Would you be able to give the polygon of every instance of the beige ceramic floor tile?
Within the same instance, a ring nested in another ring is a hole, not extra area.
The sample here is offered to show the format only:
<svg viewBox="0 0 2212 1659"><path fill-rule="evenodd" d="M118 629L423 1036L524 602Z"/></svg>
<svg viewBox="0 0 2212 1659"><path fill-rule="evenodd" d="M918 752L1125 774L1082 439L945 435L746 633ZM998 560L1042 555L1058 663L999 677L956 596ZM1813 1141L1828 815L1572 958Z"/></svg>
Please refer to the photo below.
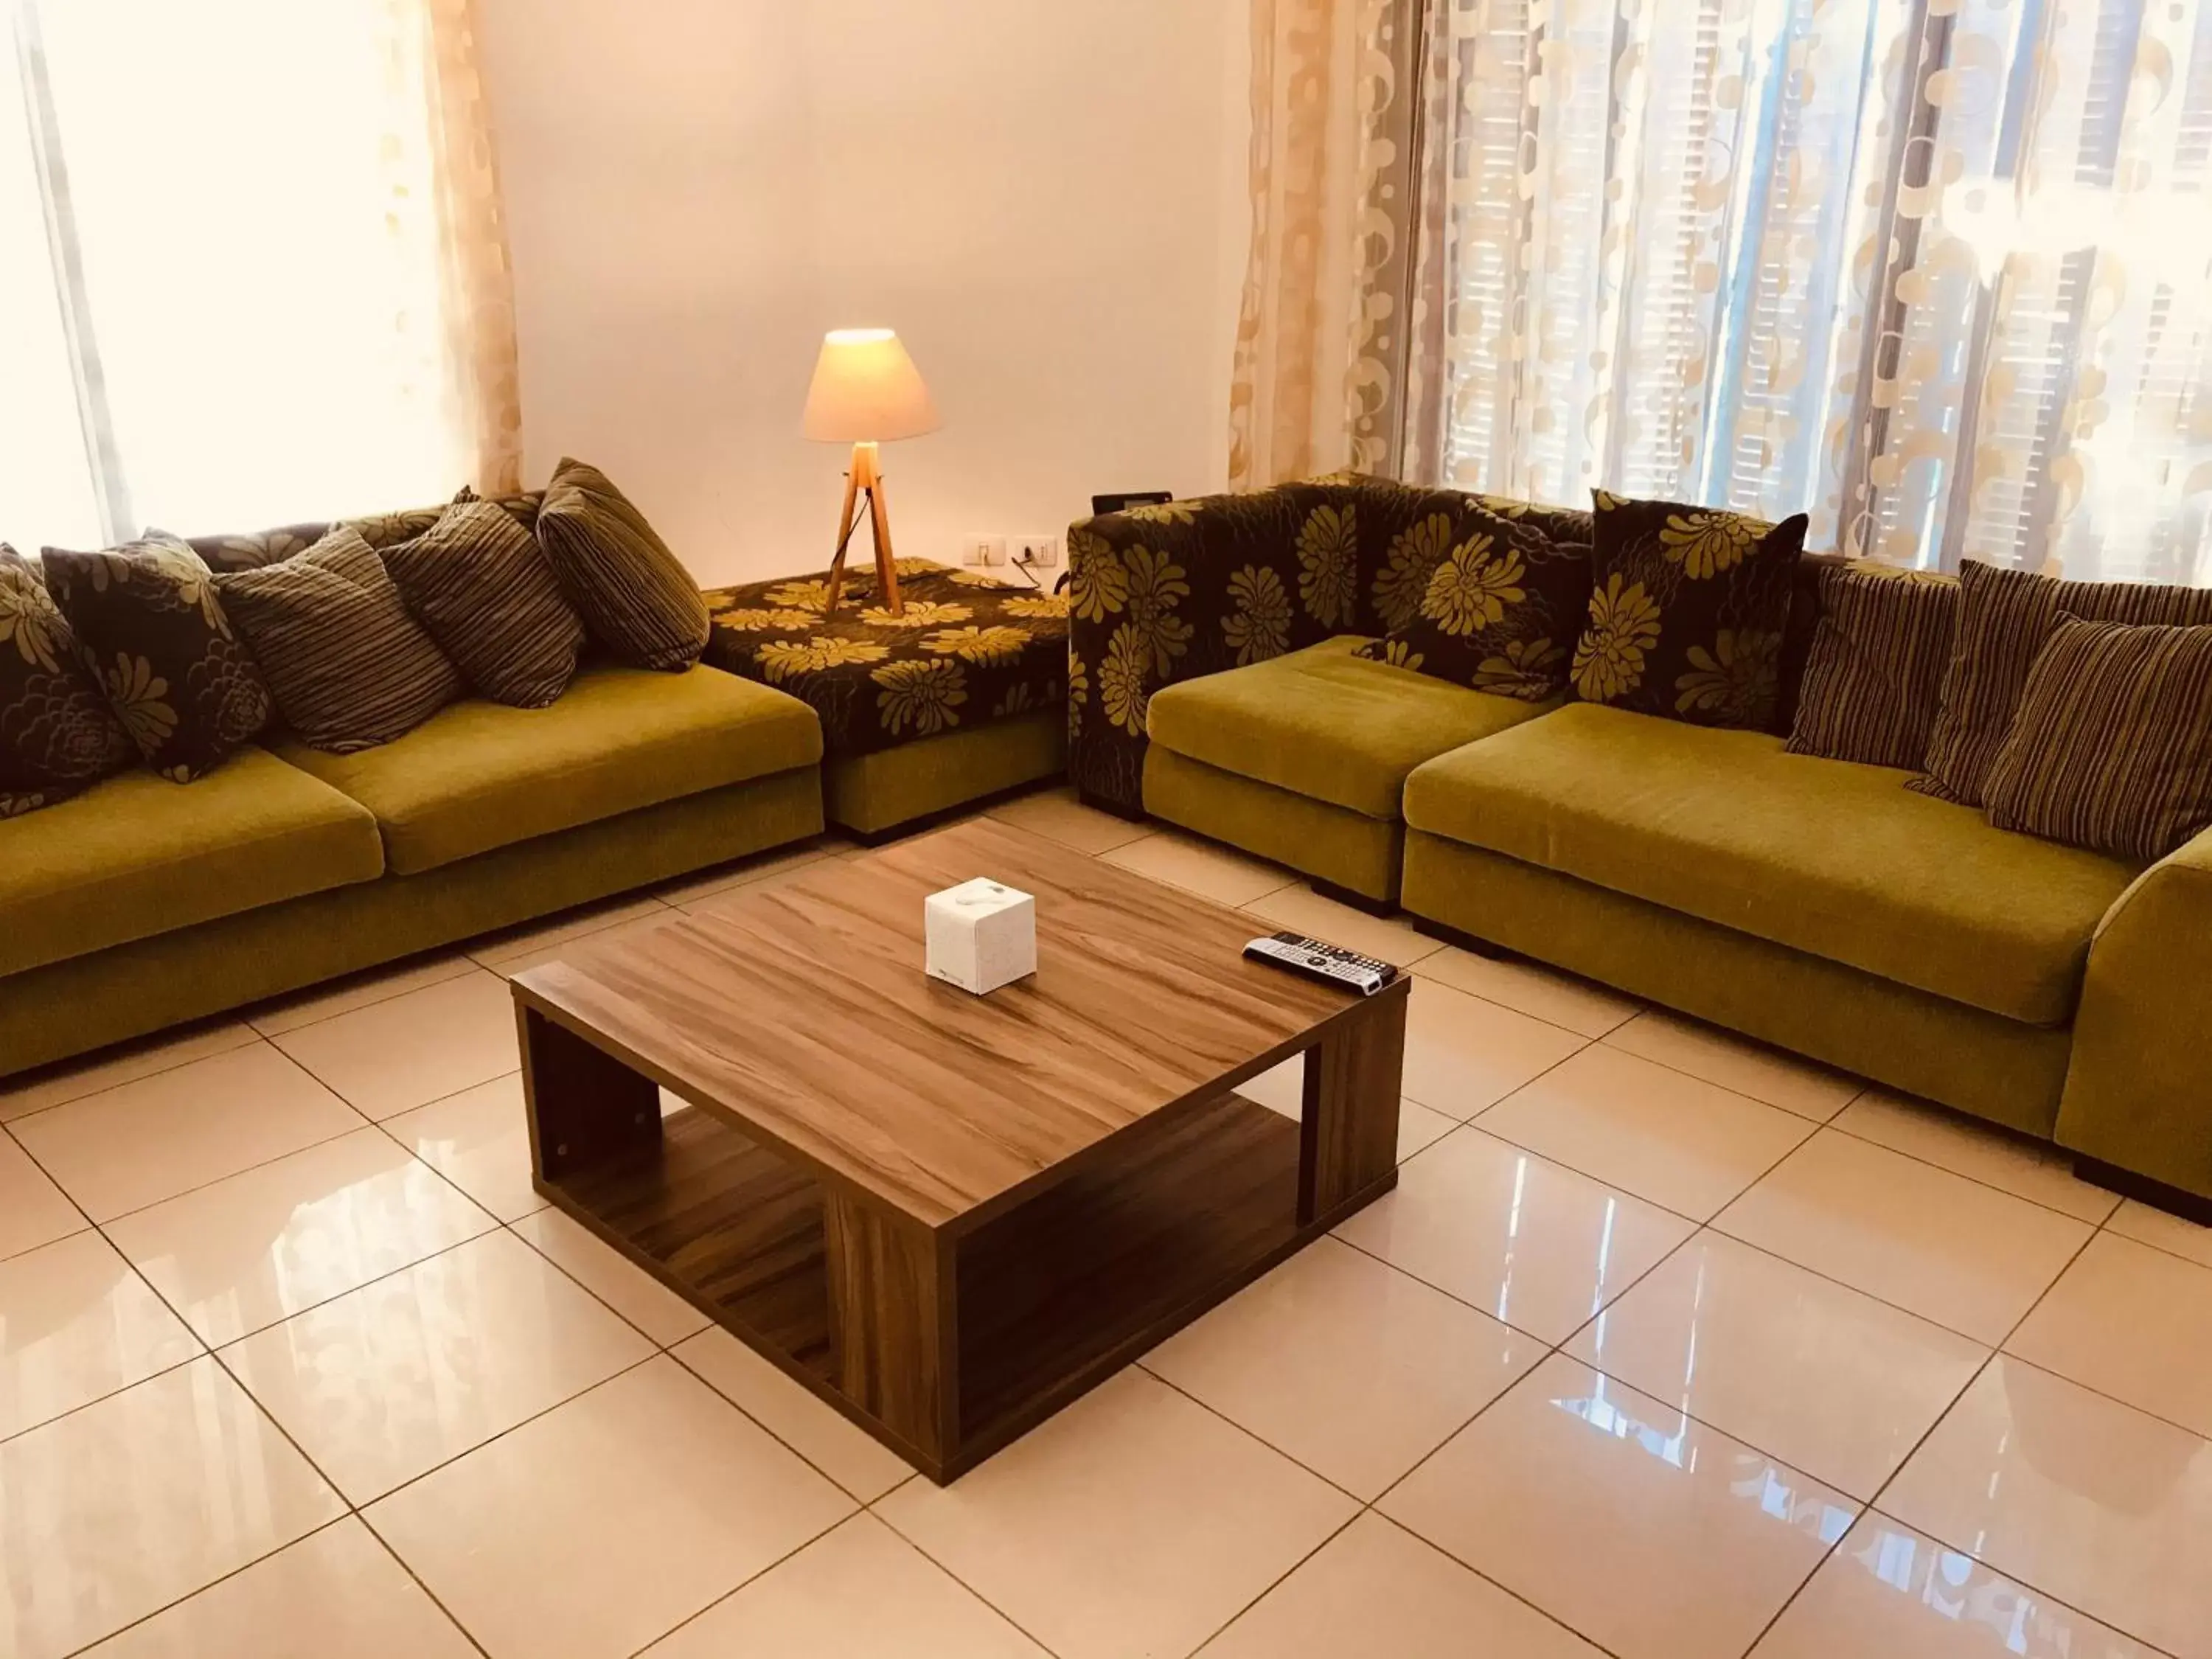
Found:
<svg viewBox="0 0 2212 1659"><path fill-rule="evenodd" d="M107 1234L204 1340L220 1346L494 1228L495 1220L378 1129L364 1125L360 1130L112 1222Z"/></svg>
<svg viewBox="0 0 2212 1659"><path fill-rule="evenodd" d="M259 1006L247 1013L248 1022L263 1036L271 1037L465 975L475 965L465 953L454 952L419 958L398 967L356 975L298 994Z"/></svg>
<svg viewBox="0 0 2212 1659"><path fill-rule="evenodd" d="M24 1146L95 1222L104 1222L363 1127L359 1115L291 1060L265 1043L256 1043L137 1080L20 1121L10 1127Z"/></svg>
<svg viewBox="0 0 2212 1659"><path fill-rule="evenodd" d="M1585 1048L1478 1118L1482 1130L1698 1221L1709 1219L1812 1133L1816 1126L1795 1115L1601 1043Z"/></svg>
<svg viewBox="0 0 2212 1659"><path fill-rule="evenodd" d="M1871 1498L1990 1356L1987 1347L1710 1231L1692 1240L1571 1340L1570 1354L1863 1500Z"/></svg>
<svg viewBox="0 0 2212 1659"><path fill-rule="evenodd" d="M1286 929L1319 939L1358 953L1406 968L1443 950L1441 942L1418 933L1407 917L1376 917L1312 890L1309 886L1291 885L1253 902L1244 908L1269 925L1255 933Z"/></svg>
<svg viewBox="0 0 2212 1659"><path fill-rule="evenodd" d="M1471 1129L1462 1129L1444 1138L1403 1166L1398 1188L1337 1228L1337 1236L1547 1343L1559 1343L1695 1231L1691 1222Z"/></svg>
<svg viewBox="0 0 2212 1659"><path fill-rule="evenodd" d="M1295 1121L1303 1116L1303 1082L1305 1061L1303 1054L1279 1065L1239 1085L1237 1092Z"/></svg>
<svg viewBox="0 0 2212 1659"><path fill-rule="evenodd" d="M88 1059L0 1085L0 1123L257 1042L257 1034L245 1022L232 1020L198 1027L179 1036L155 1037L106 1049Z"/></svg>
<svg viewBox="0 0 2212 1659"><path fill-rule="evenodd" d="M1408 1009L1402 1093L1421 1104L1462 1121L1471 1118L1588 1045L1581 1036L1416 975Z"/></svg>
<svg viewBox="0 0 2212 1659"><path fill-rule="evenodd" d="M2090 1237L2087 1224L1829 1128L1822 1131L1715 1220L1715 1228L1987 1344L1999 1344Z"/></svg>
<svg viewBox="0 0 2212 1659"><path fill-rule="evenodd" d="M1642 1006L1632 999L1533 962L1515 958L1491 958L1455 948L1447 948L1423 959L1416 971L1449 986L1593 1039L1602 1037L1639 1013Z"/></svg>
<svg viewBox="0 0 2212 1659"><path fill-rule="evenodd" d="M836 855L844 849L843 842L834 840L814 843L788 852L768 854L720 866L699 875L656 889L653 896L667 905L686 908L739 885L788 875Z"/></svg>
<svg viewBox="0 0 2212 1659"><path fill-rule="evenodd" d="M1651 1010L1618 1029L1606 1039L1613 1046L1819 1122L1830 1120L1864 1089L1864 1081L1711 1025L1668 1012Z"/></svg>
<svg viewBox="0 0 2212 1659"><path fill-rule="evenodd" d="M480 968L467 975L329 1019L276 1038L278 1045L370 1119L381 1120L517 1071L520 1064L513 993L499 975Z"/></svg>
<svg viewBox="0 0 2212 1659"><path fill-rule="evenodd" d="M1304 1056L1282 1063L1240 1085L1237 1092L1295 1121L1303 1117ZM1398 1162L1402 1163L1459 1127L1458 1121L1407 1099L1401 1099L1397 1144Z"/></svg>
<svg viewBox="0 0 2212 1659"><path fill-rule="evenodd" d="M2212 1443L2002 1355L1987 1368L1911 1459L1882 1498L1883 1511L2008 1575L2181 1659L2212 1655Z"/></svg>
<svg viewBox="0 0 2212 1659"><path fill-rule="evenodd" d="M1401 1100L1396 1158L1401 1165L1459 1127L1456 1121L1409 1100Z"/></svg>
<svg viewBox="0 0 2212 1659"><path fill-rule="evenodd" d="M0 1261L88 1228L87 1219L4 1130L0 1130Z"/></svg>
<svg viewBox="0 0 2212 1659"><path fill-rule="evenodd" d="M854 1511L854 1502L672 1359L663 1356L583 1395L370 1507L364 1517L495 1659L624 1659Z"/></svg>
<svg viewBox="0 0 2212 1659"><path fill-rule="evenodd" d="M1223 905L1240 907L1300 880L1296 872L1243 855L1221 846L1171 830L1160 830L1103 854L1108 862L1183 889Z"/></svg>
<svg viewBox="0 0 2212 1659"><path fill-rule="evenodd" d="M2073 1174L2071 1157L2051 1144L2028 1139L1933 1104L1880 1089L1870 1089L1833 1120L1833 1127L2094 1224L2104 1221L2120 1205L2118 1196L2080 1180Z"/></svg>
<svg viewBox="0 0 2212 1659"><path fill-rule="evenodd" d="M2008 1352L2205 1437L2212 1437L2212 1270L2106 1231L2094 1238L2005 1344Z"/></svg>
<svg viewBox="0 0 2212 1659"><path fill-rule="evenodd" d="M546 1206L548 1201L534 1190L523 1085L519 1072L385 1121L380 1127L495 1217L510 1223Z"/></svg>
<svg viewBox="0 0 2212 1659"><path fill-rule="evenodd" d="M641 1659L726 1659L740 1655L776 1659L1050 1659L1044 1652L989 1607L872 1516L858 1515L651 1648Z"/></svg>
<svg viewBox="0 0 2212 1659"><path fill-rule="evenodd" d="M0 1631L11 1659L55 1659L150 1614L340 1516L344 1505L212 1358L204 1357L0 1445Z"/></svg>
<svg viewBox="0 0 2212 1659"><path fill-rule="evenodd" d="M1624 1659L1711 1659L1746 1650L1856 1516L1856 1504L1806 1475L1562 1355L1547 1361L1382 1500L1382 1512Z"/></svg>
<svg viewBox="0 0 2212 1659"><path fill-rule="evenodd" d="M1145 1367L1354 1495L1371 1501L1540 1358L1544 1345L1346 1245L1325 1237L1145 1357Z"/></svg>
<svg viewBox="0 0 2212 1659"><path fill-rule="evenodd" d="M264 1406L353 1502L365 1503L651 1355L651 1345L518 1239L502 1230L369 1285L225 1349L222 1357Z"/></svg>
<svg viewBox="0 0 2212 1659"><path fill-rule="evenodd" d="M692 1305L625 1259L565 1214L548 1207L516 1222L514 1230L553 1262L659 1346L669 1346L706 1328L711 1322Z"/></svg>
<svg viewBox="0 0 2212 1659"><path fill-rule="evenodd" d="M529 969L561 958L570 947L611 935L618 929L681 918L658 897L647 896L597 904L564 914L549 921L476 941L469 948L469 955L481 965L509 978Z"/></svg>
<svg viewBox="0 0 2212 1659"><path fill-rule="evenodd" d="M2124 1200L2106 1225L2112 1231L2155 1247L2212 1268L2212 1230L2132 1200Z"/></svg>
<svg viewBox="0 0 2212 1659"><path fill-rule="evenodd" d="M1393 1659L1601 1659L1600 1650L1371 1510L1354 1521L1201 1650L1200 1659L1351 1659L1353 1655Z"/></svg>
<svg viewBox="0 0 2212 1659"><path fill-rule="evenodd" d="M879 1516L1061 1659L1121 1659L1129 1656L1188 1654L1357 1512L1352 1499L1139 1369L1122 1372L947 1489L910 1481L875 1506Z"/></svg>
<svg viewBox="0 0 2212 1659"><path fill-rule="evenodd" d="M94 1648L86 1659L473 1659L477 1651L380 1541L358 1521L349 1517L307 1537Z"/></svg>
<svg viewBox="0 0 2212 1659"><path fill-rule="evenodd" d="M2068 1607L1879 1514L1865 1514L1753 1651L1753 1659L1996 1659L2023 1655L2033 1659L2160 1659L2153 1650Z"/></svg>
<svg viewBox="0 0 2212 1659"><path fill-rule="evenodd" d="M860 1502L872 1503L915 1474L909 1464L720 1327L706 1329L672 1351L676 1358Z"/></svg>
<svg viewBox="0 0 2212 1659"><path fill-rule="evenodd" d="M100 1237L88 1231L0 1262L0 1440L21 1432L198 1356L204 1348L119 1255Z"/></svg>
<svg viewBox="0 0 2212 1659"><path fill-rule="evenodd" d="M1151 834L1151 828L1080 804L1072 788L1063 787L1036 792L991 806L987 817L1047 837L1087 854L1100 854Z"/></svg>

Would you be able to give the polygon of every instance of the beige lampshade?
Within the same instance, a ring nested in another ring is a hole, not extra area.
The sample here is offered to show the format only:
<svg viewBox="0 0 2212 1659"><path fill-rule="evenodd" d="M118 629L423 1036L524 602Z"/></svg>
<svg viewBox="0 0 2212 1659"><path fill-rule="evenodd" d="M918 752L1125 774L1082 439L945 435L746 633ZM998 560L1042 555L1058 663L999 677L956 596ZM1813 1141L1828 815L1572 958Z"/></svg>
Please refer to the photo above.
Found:
<svg viewBox="0 0 2212 1659"><path fill-rule="evenodd" d="M876 328L833 331L827 334L818 357L803 419L803 433L810 440L845 442L888 441L919 436L936 429L941 422L915 363L893 330Z"/></svg>

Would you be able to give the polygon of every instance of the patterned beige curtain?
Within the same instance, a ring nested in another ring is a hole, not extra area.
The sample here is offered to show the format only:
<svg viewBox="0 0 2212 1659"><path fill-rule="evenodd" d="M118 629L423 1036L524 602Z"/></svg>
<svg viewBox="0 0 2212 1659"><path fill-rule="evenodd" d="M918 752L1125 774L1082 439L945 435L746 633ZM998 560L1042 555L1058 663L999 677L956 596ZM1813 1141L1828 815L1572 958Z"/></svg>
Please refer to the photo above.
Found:
<svg viewBox="0 0 2212 1659"><path fill-rule="evenodd" d="M380 0L391 51L392 126L383 142L391 202L387 221L395 240L416 240L435 261L441 300L431 318L400 321L427 394L438 398L473 485L485 494L510 494L521 487L522 448L514 297L496 156L477 57L473 0Z"/></svg>
<svg viewBox="0 0 2212 1659"><path fill-rule="evenodd" d="M1426 6L1419 0L1254 0L1251 179L1254 224L1231 398L1232 487L1250 488L1349 466L1381 473L1395 471L1402 423L1406 304L1412 240L1407 222L1421 124L1417 118Z"/></svg>
<svg viewBox="0 0 2212 1659"><path fill-rule="evenodd" d="M1432 216L1416 270L1406 474L1571 503L1594 487L1722 503L1771 516L1810 510L1817 544L1930 568L1972 557L2082 576L2212 581L2212 0L1445 0L1431 23L1437 81L1415 195Z"/></svg>

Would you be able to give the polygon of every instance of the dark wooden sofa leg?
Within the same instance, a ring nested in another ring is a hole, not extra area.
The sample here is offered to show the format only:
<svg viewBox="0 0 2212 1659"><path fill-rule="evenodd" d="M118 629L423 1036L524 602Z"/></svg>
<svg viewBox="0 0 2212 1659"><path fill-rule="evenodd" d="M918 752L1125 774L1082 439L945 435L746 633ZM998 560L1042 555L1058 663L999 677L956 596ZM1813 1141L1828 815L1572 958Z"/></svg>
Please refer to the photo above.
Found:
<svg viewBox="0 0 2212 1659"><path fill-rule="evenodd" d="M1397 905L1389 901L1380 900L1319 878L1313 878L1309 883L1310 890L1320 896L1370 915L1386 919L1394 918L1399 915Z"/></svg>
<svg viewBox="0 0 2212 1659"><path fill-rule="evenodd" d="M1417 932L1487 959L1497 960L1512 959L1516 953L1458 929L1418 916L1410 918Z"/></svg>
<svg viewBox="0 0 2212 1659"><path fill-rule="evenodd" d="M2075 1176L2087 1182L2203 1226L2212 1227L2212 1200L2085 1156L2076 1155L2074 1166Z"/></svg>

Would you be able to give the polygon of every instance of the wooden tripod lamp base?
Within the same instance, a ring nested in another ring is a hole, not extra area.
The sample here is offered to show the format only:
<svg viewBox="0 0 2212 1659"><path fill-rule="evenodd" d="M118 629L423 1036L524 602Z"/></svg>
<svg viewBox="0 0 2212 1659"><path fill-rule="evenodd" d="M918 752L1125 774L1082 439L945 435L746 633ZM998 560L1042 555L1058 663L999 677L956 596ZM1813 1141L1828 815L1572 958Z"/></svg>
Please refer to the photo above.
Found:
<svg viewBox="0 0 2212 1659"><path fill-rule="evenodd" d="M872 441L854 444L841 516L836 551L830 568L825 614L834 614L840 598L849 544L859 526L859 514L863 495L873 538L878 590L882 604L895 616L902 614L879 459L879 446Z"/></svg>
<svg viewBox="0 0 2212 1659"><path fill-rule="evenodd" d="M807 439L853 444L836 553L830 574L825 614L834 614L842 592L848 547L859 525L858 507L865 495L875 550L879 601L893 616L902 615L879 459L879 443L921 436L938 428L938 414L914 363L893 330L873 328L833 331L825 336L801 425Z"/></svg>

